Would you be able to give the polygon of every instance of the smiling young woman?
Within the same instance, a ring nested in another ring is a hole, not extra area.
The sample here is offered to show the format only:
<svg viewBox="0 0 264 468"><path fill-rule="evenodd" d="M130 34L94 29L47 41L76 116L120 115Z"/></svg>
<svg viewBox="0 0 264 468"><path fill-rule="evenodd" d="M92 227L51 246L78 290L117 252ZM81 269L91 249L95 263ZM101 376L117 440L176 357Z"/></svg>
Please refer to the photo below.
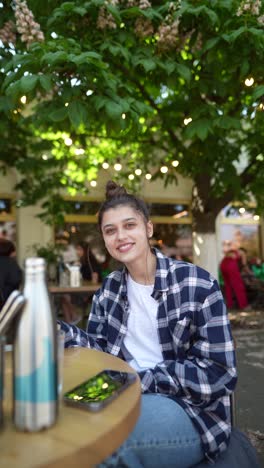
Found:
<svg viewBox="0 0 264 468"><path fill-rule="evenodd" d="M106 187L106 199L99 211L98 222L107 250L112 257L125 266L109 274L94 296L86 333L76 327L61 323L66 333L65 347L80 346L95 348L126 360L138 373L141 379L142 395L142 409L140 417L132 433L118 451L105 461L102 466L162 468L178 467L183 468L191 467L203 460L215 460L228 446L231 431L230 412L230 395L233 391L237 380L233 339L231 335L230 325L222 295L217 282L208 272L192 264L168 258L156 249L150 248L149 239L154 231L146 205L142 200L126 192L125 188L110 181ZM226 465L234 468L239 465Z"/></svg>

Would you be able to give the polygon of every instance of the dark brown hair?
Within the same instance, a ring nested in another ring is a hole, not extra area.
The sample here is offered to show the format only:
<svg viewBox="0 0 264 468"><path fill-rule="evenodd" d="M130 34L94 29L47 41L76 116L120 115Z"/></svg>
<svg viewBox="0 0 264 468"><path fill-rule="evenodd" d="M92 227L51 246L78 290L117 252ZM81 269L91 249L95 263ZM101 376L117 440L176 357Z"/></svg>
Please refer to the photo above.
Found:
<svg viewBox="0 0 264 468"><path fill-rule="evenodd" d="M16 249L14 243L7 239L0 239L0 256L10 256Z"/></svg>
<svg viewBox="0 0 264 468"><path fill-rule="evenodd" d="M149 211L145 202L139 198L131 194L127 193L126 188L117 184L113 181L108 181L106 185L105 200L102 204L99 210L98 217L98 223L100 230L101 228L103 214L110 209L115 208L118 206L129 206L133 209L137 211L142 215L146 222L149 220Z"/></svg>

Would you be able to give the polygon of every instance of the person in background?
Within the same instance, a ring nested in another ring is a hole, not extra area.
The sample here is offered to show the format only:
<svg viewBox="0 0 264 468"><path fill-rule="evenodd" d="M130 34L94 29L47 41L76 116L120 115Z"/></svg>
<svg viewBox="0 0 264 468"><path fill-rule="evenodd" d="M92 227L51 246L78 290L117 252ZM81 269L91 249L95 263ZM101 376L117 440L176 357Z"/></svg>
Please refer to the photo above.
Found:
<svg viewBox="0 0 264 468"><path fill-rule="evenodd" d="M250 308L247 297L245 285L241 275L239 262L240 258L239 254L236 250L232 249L226 251L225 255L220 264L220 269L224 282L225 299L228 308L232 310L233 304L233 295L236 300L240 310L247 310Z"/></svg>
<svg viewBox="0 0 264 468"><path fill-rule="evenodd" d="M253 276L253 274L249 264L247 250L243 247L239 247L238 251L239 257L239 263L240 271L243 279L243 276Z"/></svg>
<svg viewBox="0 0 264 468"><path fill-rule="evenodd" d="M60 249L61 254L61 258L64 264L68 263L69 264L73 264L78 261L78 257L77 255L76 248L69 240L69 236L68 236L63 232L59 232L56 237L56 247Z"/></svg>
<svg viewBox="0 0 264 468"><path fill-rule="evenodd" d="M109 353L127 361L138 373L141 380L142 397L141 414L133 431L123 445L110 457L102 463L103 467L127 467L168 468L177 466L187 468L203 460L214 460L227 449L231 432L229 395L234 391L237 379L234 346L228 317L222 295L217 282L208 272L192 264L172 259L150 245L153 229L146 204L138 198L126 192L125 188L109 181L106 187L106 199L99 210L98 221L106 248L112 257L124 265L122 269L110 273L94 296L86 331L62 322L60 327L66 332L65 347L83 346ZM228 463L224 465L236 468L237 464ZM233 456L233 446L229 453Z"/></svg>
<svg viewBox="0 0 264 468"><path fill-rule="evenodd" d="M77 255L79 259L80 265L80 269L81 275L83 280L87 281L91 281L94 283L98 283L101 281L102 277L101 269L100 265L96 259L90 247L88 242L84 241L79 241L76 248Z"/></svg>
<svg viewBox="0 0 264 468"><path fill-rule="evenodd" d="M0 229L0 240L6 240L8 239L7 235L7 231L4 229Z"/></svg>
<svg viewBox="0 0 264 468"><path fill-rule="evenodd" d="M6 300L13 290L18 289L21 283L22 279L22 271L18 264L16 260L16 248L14 244L9 240L1 237L0 242L0 307L3 306Z"/></svg>
<svg viewBox="0 0 264 468"><path fill-rule="evenodd" d="M258 257L254 257L256 258L251 259L250 266L251 264L251 269L255 277L256 278L264 282L264 262Z"/></svg>
<svg viewBox="0 0 264 468"><path fill-rule="evenodd" d="M86 281L90 281L97 284L102 280L101 268L93 253L92 252L88 242L84 241L79 241L75 248L77 260L76 264L79 263L80 267L80 272L82 280ZM84 296L82 293L79 297L78 295L71 296L68 294L64 294L61 299L62 310L65 321L71 324L76 324L80 322L82 318L83 312L89 305L89 296Z"/></svg>

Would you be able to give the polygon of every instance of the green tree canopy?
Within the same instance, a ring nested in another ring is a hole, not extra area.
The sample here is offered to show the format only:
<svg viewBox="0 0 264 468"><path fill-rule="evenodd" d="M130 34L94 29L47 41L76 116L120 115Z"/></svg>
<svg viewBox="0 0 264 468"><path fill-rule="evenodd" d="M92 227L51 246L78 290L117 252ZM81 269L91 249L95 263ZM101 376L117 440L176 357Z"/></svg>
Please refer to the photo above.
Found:
<svg viewBox="0 0 264 468"><path fill-rule="evenodd" d="M264 8L260 0L220 0L159 2L155 0L99 0L66 2L57 0L20 1L2 3L0 24L2 43L0 50L0 77L2 89L0 104L2 135L0 161L18 169L21 179L19 186L27 203L55 194L43 203L45 208L54 213L60 210L59 190L64 187L72 192L84 189L87 180L94 180L104 161L112 163L119 157L126 162L121 175L124 179L139 166L154 178L163 177L165 184L177 182L177 172L194 180L192 211L197 229L206 232L214 231L215 216L231 200L245 200L253 193L261 210L264 205L263 179L264 173L264 98L263 64L264 58ZM168 167L167 173L162 174L159 169L162 164ZM26 104L21 103L21 96L26 96Z"/></svg>

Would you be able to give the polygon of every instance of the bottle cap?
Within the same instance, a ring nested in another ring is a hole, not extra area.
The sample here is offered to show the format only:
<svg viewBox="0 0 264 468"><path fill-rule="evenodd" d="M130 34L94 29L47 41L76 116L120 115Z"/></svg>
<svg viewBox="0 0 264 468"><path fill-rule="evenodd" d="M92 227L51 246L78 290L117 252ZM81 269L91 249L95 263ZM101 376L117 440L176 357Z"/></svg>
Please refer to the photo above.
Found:
<svg viewBox="0 0 264 468"><path fill-rule="evenodd" d="M41 257L30 257L25 260L25 266L26 270L31 272L40 271L44 270L46 265L45 259Z"/></svg>

